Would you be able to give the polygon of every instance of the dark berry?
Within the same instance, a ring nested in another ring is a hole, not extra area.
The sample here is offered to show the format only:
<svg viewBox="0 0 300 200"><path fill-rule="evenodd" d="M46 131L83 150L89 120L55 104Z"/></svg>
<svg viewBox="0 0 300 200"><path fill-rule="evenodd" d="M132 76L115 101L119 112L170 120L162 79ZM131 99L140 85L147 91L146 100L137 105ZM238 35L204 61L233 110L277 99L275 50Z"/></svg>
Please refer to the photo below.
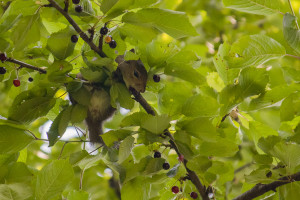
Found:
<svg viewBox="0 0 300 200"><path fill-rule="evenodd" d="M178 158L179 161L182 162L184 161L184 155L180 154Z"/></svg>
<svg viewBox="0 0 300 200"><path fill-rule="evenodd" d="M13 83L15 87L19 87L20 85L20 80L16 79L12 81L14 82Z"/></svg>
<svg viewBox="0 0 300 200"><path fill-rule="evenodd" d="M79 4L80 2L80 0L72 0L73 4Z"/></svg>
<svg viewBox="0 0 300 200"><path fill-rule="evenodd" d="M161 153L157 151L154 153L154 158L160 158L161 157Z"/></svg>
<svg viewBox="0 0 300 200"><path fill-rule="evenodd" d="M83 8L82 10L82 6L78 5L75 6L75 11L79 13L82 12Z"/></svg>
<svg viewBox="0 0 300 200"><path fill-rule="evenodd" d="M105 43L110 43L112 40L112 36L109 35L104 38Z"/></svg>
<svg viewBox="0 0 300 200"><path fill-rule="evenodd" d="M74 43L76 43L78 40L78 36L76 35L72 35L71 37L71 41Z"/></svg>
<svg viewBox="0 0 300 200"><path fill-rule="evenodd" d="M102 27L100 30L100 34L105 35L108 33L108 28L106 27Z"/></svg>
<svg viewBox="0 0 300 200"><path fill-rule="evenodd" d="M6 68L4 67L0 67L0 74L5 74L6 72Z"/></svg>
<svg viewBox="0 0 300 200"><path fill-rule="evenodd" d="M154 76L153 74L153 79L155 82L159 82L160 80L160 76L155 74Z"/></svg>
<svg viewBox="0 0 300 200"><path fill-rule="evenodd" d="M177 186L173 186L172 189L171 189L174 194L177 194L179 191L179 187Z"/></svg>
<svg viewBox="0 0 300 200"><path fill-rule="evenodd" d="M169 163L164 163L163 165L163 169L168 170L170 167Z"/></svg>
<svg viewBox="0 0 300 200"><path fill-rule="evenodd" d="M198 194L195 192L191 192L190 195L191 198L196 199L198 198Z"/></svg>
<svg viewBox="0 0 300 200"><path fill-rule="evenodd" d="M6 54L4 53L0 53L0 60L3 62L7 60Z"/></svg>
<svg viewBox="0 0 300 200"><path fill-rule="evenodd" d="M32 76L31 78L30 76L28 79L29 82L32 82L33 80Z"/></svg>
<svg viewBox="0 0 300 200"><path fill-rule="evenodd" d="M115 40L112 40L109 44L110 48L116 48L117 44Z"/></svg>

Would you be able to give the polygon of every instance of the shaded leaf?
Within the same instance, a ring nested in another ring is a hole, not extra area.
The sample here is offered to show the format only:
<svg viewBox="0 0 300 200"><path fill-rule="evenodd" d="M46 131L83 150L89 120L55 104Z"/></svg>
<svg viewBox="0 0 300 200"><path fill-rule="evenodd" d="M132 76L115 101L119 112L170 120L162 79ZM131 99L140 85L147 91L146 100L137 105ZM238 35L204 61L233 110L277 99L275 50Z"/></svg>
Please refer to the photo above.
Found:
<svg viewBox="0 0 300 200"><path fill-rule="evenodd" d="M166 115L162 115L156 116L148 115L148 117L147 117L142 120L141 127L153 133L158 134L162 134L165 129L169 127L170 118Z"/></svg>
<svg viewBox="0 0 300 200"><path fill-rule="evenodd" d="M288 13L287 12L284 16L283 21L283 31L284 37L285 39L292 48L300 55L300 30L298 30L297 25L296 26L297 21L296 17Z"/></svg>

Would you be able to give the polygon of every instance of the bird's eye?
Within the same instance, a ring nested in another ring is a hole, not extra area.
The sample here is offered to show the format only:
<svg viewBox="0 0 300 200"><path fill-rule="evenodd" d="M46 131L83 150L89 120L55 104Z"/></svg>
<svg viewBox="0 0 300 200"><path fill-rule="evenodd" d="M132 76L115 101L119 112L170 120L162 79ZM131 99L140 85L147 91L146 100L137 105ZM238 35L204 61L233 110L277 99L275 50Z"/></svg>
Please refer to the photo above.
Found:
<svg viewBox="0 0 300 200"><path fill-rule="evenodd" d="M134 71L134 76L137 78L139 78L139 74L135 69Z"/></svg>

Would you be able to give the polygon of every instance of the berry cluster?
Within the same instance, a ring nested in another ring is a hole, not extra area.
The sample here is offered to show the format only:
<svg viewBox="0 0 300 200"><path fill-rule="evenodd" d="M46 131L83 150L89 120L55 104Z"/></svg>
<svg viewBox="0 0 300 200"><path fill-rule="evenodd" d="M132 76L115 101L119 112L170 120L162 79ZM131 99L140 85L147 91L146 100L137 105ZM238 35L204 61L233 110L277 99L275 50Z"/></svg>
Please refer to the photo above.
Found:
<svg viewBox="0 0 300 200"><path fill-rule="evenodd" d="M105 26L101 28L100 31L101 36L107 35L105 38L104 39L105 43L109 44L110 48L114 49L115 47L116 49L117 44L115 40L114 41L111 35L108 35L107 36L108 31L109 31L107 27Z"/></svg>

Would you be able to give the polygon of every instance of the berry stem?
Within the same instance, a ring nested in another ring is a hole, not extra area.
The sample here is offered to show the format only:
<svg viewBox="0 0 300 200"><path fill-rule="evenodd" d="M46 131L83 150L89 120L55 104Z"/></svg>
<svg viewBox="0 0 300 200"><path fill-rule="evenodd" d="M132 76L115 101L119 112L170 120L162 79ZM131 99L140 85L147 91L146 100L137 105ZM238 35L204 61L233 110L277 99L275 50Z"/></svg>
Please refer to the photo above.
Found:
<svg viewBox="0 0 300 200"><path fill-rule="evenodd" d="M64 0L64 6L65 4L64 11L67 12L68 12L69 4L69 0Z"/></svg>
<svg viewBox="0 0 300 200"><path fill-rule="evenodd" d="M7 61L8 62L14 63L19 65L21 66L16 69L18 70L22 68L26 68L31 69L37 71L38 71L43 74L46 74L47 72L46 70L39 68L29 64L23 62L12 58L8 58Z"/></svg>
<svg viewBox="0 0 300 200"><path fill-rule="evenodd" d="M64 11L64 9L60 7L56 1L54 0L48 0L52 5L55 8L64 16L73 27L76 30L80 36L91 48L93 50L100 56L103 57L107 57L105 53L100 49L91 41L90 42L88 35L84 33L78 25L68 13Z"/></svg>
<svg viewBox="0 0 300 200"><path fill-rule="evenodd" d="M99 40L99 48L102 52L103 45L103 41L104 35L101 34ZM105 23L103 27L106 27L107 25L107 23Z"/></svg>

